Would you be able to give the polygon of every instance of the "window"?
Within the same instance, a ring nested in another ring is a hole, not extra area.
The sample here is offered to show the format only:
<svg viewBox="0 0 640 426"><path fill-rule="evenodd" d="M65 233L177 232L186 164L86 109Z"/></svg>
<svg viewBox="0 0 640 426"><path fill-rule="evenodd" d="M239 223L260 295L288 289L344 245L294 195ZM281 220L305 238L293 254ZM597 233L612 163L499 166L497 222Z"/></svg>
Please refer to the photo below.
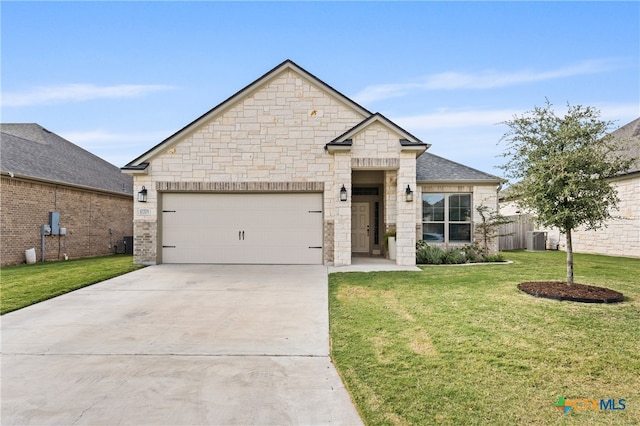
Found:
<svg viewBox="0 0 640 426"><path fill-rule="evenodd" d="M445 194L425 193L422 196L423 234L423 240L430 242L471 242L471 194L465 193Z"/></svg>

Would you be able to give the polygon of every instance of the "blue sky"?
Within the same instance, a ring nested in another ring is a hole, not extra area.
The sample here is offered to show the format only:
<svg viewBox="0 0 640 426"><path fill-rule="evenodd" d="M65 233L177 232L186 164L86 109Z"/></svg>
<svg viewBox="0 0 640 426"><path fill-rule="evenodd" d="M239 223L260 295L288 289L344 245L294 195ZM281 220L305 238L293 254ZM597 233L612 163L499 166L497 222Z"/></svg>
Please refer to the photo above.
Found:
<svg viewBox="0 0 640 426"><path fill-rule="evenodd" d="M372 112L380 112L431 146L430 152L499 176L500 153L506 148L497 143L508 128L498 123L544 104L547 97L561 114L568 103L594 106L617 128L640 116L640 2L166 2L1 2L1 64L2 122L35 122L120 167L157 144L288 58Z"/></svg>

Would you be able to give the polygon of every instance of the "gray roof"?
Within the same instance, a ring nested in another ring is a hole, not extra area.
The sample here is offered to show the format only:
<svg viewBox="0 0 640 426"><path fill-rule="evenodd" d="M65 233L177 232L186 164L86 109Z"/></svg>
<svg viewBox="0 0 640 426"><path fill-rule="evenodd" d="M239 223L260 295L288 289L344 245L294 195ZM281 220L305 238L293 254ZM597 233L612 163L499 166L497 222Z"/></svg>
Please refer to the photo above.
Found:
<svg viewBox="0 0 640 426"><path fill-rule="evenodd" d="M611 133L614 140L620 144L622 149L618 153L628 158L635 160L631 167L627 173L634 173L640 171L640 118L638 118L633 121L623 126Z"/></svg>
<svg viewBox="0 0 640 426"><path fill-rule="evenodd" d="M485 181L489 183L495 182L496 184L504 180L501 178L469 167L430 153L426 152L417 158L416 170L418 182L456 181Z"/></svg>
<svg viewBox="0 0 640 426"><path fill-rule="evenodd" d="M17 177L27 177L118 193L133 195L133 180L131 176L124 175L119 168L57 135L36 124L28 124L2 123L0 127L0 168L4 174L11 173Z"/></svg>

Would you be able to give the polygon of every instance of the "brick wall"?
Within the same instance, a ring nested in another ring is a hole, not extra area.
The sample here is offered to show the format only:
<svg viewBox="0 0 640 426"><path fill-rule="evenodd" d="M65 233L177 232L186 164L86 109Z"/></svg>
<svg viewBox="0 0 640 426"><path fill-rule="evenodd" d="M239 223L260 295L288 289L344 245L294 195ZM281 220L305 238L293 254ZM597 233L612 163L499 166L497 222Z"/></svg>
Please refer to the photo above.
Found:
<svg viewBox="0 0 640 426"><path fill-rule="evenodd" d="M123 251L123 237L133 235L133 210L131 196L89 191L72 187L16 178L2 177L0 181L0 260L2 265L20 264L25 262L25 250L35 248L38 262L42 258L40 226L49 222L49 212L57 210L60 214L60 226L67 228L67 236L45 236L45 260L62 260L65 252L70 259L103 255L114 253L117 245L118 253Z"/></svg>
<svg viewBox="0 0 640 426"><path fill-rule="evenodd" d="M471 193L473 206L472 218L473 226L473 240L482 244L483 241L482 234L476 225L482 221L480 216L476 209L479 205L484 205L488 207L493 211L498 210L498 198L496 184L482 185L459 185L451 184L422 184L419 188L419 192L416 196L418 197L420 203L417 220L420 225L422 222L422 209L421 198L423 193ZM489 252L493 254L498 252L499 239L495 238L489 244ZM429 243L435 245L440 245L450 247L463 246L467 243L449 243L445 244ZM418 234L417 237L421 240L421 226L417 227ZM501 206L499 212L504 213Z"/></svg>

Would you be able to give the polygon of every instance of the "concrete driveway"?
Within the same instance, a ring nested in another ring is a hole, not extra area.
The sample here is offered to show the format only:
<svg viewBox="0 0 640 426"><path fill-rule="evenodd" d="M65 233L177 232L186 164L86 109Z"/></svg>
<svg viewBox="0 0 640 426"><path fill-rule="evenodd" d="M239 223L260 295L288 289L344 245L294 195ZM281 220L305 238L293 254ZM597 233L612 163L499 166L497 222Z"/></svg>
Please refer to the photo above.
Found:
<svg viewBox="0 0 640 426"><path fill-rule="evenodd" d="M159 265L142 269L2 316L2 424L112 425L119 424L176 425L197 424L262 425L363 424L329 358L327 268L323 266L225 265Z"/></svg>

